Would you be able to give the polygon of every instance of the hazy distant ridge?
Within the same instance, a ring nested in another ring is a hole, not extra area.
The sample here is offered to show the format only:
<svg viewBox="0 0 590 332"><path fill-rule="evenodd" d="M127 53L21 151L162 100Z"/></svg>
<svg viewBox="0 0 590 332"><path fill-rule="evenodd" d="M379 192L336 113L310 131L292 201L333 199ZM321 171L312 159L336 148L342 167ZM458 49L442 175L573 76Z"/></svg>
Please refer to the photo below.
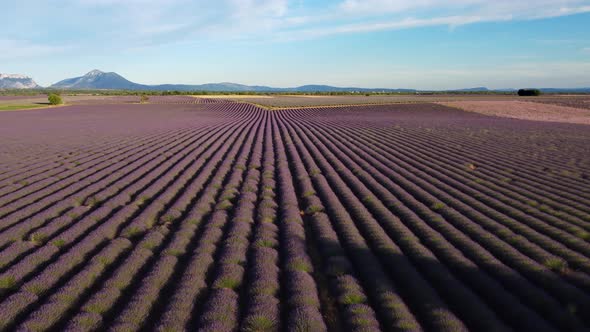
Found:
<svg viewBox="0 0 590 332"><path fill-rule="evenodd" d="M98 70L93 70L83 76L62 80L50 86L50 88L80 90L92 90L96 89L115 90L127 90L178 91L245 92L357 92L367 93L372 92L402 93L425 92L426 90L407 89L343 87L337 87L326 85L309 85L287 88L278 88L266 86L252 86L227 82L202 84L198 85L176 84L147 85L135 83L114 72L105 72ZM0 74L0 89L21 89L42 88L29 77L22 75L12 75ZM585 88L541 88L542 92L556 93L560 92L575 93L590 93L590 87ZM507 92L513 92L517 89L499 89L491 90L485 87L446 90L458 92L488 92L492 91Z"/></svg>

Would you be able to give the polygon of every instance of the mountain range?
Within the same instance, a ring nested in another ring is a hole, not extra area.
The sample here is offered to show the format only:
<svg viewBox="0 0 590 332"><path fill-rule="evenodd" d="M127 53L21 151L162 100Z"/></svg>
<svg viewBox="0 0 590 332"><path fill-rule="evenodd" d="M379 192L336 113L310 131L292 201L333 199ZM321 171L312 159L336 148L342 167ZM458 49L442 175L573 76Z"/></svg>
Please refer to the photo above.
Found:
<svg viewBox="0 0 590 332"><path fill-rule="evenodd" d="M40 86L31 78L27 76L15 74L0 74L0 89L27 89L40 88Z"/></svg>
<svg viewBox="0 0 590 332"><path fill-rule="evenodd" d="M425 90L405 89L375 88L343 87L337 87L326 85L309 85L287 88L278 88L266 86L252 86L226 82L195 85L177 84L146 85L133 82L114 72L105 72L98 70L93 70L83 76L62 80L50 86L50 88L57 89L88 90L102 89L109 90L137 90L160 91L202 91L225 92L340 92L357 92L366 93L370 92L403 93L421 92ZM10 75L0 74L0 89L23 89L42 88L29 77L21 75ZM590 87L586 88L540 88L542 92L556 93L560 92L571 93L590 93ZM447 90L457 92L486 92L490 91L507 92L513 92L517 89L503 89L491 90L485 87L477 87L475 88Z"/></svg>
<svg viewBox="0 0 590 332"><path fill-rule="evenodd" d="M339 91L343 92L350 91L368 92L372 91L395 92L412 92L417 90L405 89L373 89L350 87L336 87L324 85L307 85L291 88L277 88L266 86L251 86L228 82L203 84L197 85L173 84L151 85L138 84L130 81L118 74L113 72L103 72L99 70L93 70L83 76L63 80L52 85L51 88L64 89L101 89L128 90L181 91L209 91L242 92L246 91L255 92L318 92Z"/></svg>

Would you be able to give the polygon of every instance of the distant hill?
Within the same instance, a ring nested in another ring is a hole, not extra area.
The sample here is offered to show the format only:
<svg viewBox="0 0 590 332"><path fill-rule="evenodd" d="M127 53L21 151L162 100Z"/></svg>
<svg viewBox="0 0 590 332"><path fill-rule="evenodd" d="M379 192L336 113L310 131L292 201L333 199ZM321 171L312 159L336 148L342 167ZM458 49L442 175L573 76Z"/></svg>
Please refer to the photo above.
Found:
<svg viewBox="0 0 590 332"><path fill-rule="evenodd" d="M474 88L467 88L463 89L453 90L451 91L466 92L487 92L492 91L485 87L476 87Z"/></svg>
<svg viewBox="0 0 590 332"><path fill-rule="evenodd" d="M198 91L221 92L286 92L350 92L367 93L371 92L400 93L429 92L424 90L406 89L374 88L344 87L337 87L326 85L306 85L297 87L285 88L278 88L266 86L252 86L227 82L202 84L198 85L176 84L147 85L135 83L130 81L118 74L113 72L103 72L99 70L94 70L81 77L66 79L52 85L51 88L64 89L91 90L95 89L116 90L141 90L164 91ZM472 88L449 90L446 92L513 92L517 89L501 89L491 90L486 87L476 87ZM590 93L590 88L565 89L555 88L545 88L540 90L547 93Z"/></svg>
<svg viewBox="0 0 590 332"><path fill-rule="evenodd" d="M147 90L160 90L197 91L212 91L235 92L242 92L246 91L255 92L265 92L276 91L281 90L275 88L264 86L251 86L234 83L225 82L221 83L210 83L198 85L167 84L147 86Z"/></svg>
<svg viewBox="0 0 590 332"><path fill-rule="evenodd" d="M40 86L31 78L27 76L16 74L0 74L0 89L29 89L40 88Z"/></svg>
<svg viewBox="0 0 590 332"><path fill-rule="evenodd" d="M103 72L99 70L92 70L84 76L66 79L52 85L51 88L72 89L104 89L137 90L146 89L147 86L131 82L118 74L113 72Z"/></svg>
<svg viewBox="0 0 590 332"><path fill-rule="evenodd" d="M80 90L87 89L135 90L144 90L167 91L177 90L180 91L195 91L254 92L350 92L354 91L359 92L414 92L417 90L409 89L362 88L352 87L336 87L325 85L308 85L290 88L277 88L265 86L251 86L228 82L203 84L197 85L175 84L147 85L135 83L128 80L116 73L112 72L103 72L99 70L94 70L82 76L66 79L52 85L51 88L66 89L76 89Z"/></svg>

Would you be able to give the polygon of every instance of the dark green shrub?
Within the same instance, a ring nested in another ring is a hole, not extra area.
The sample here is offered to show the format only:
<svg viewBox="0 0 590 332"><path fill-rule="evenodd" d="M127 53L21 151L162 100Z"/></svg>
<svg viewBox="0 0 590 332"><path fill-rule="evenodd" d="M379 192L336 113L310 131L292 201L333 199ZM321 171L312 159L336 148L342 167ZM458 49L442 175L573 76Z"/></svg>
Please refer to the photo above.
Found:
<svg viewBox="0 0 590 332"><path fill-rule="evenodd" d="M521 96L537 96L541 95L541 91L537 89L519 89L518 91L518 95Z"/></svg>
<svg viewBox="0 0 590 332"><path fill-rule="evenodd" d="M55 94L49 94L48 96L48 100L51 105L58 105L63 104L63 100L62 99L59 95Z"/></svg>

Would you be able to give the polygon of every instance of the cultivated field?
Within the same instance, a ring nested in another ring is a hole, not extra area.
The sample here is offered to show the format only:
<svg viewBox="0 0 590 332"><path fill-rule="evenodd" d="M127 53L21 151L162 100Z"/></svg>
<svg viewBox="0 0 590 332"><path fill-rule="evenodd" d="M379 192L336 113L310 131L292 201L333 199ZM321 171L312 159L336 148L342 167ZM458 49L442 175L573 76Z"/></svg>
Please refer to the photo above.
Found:
<svg viewBox="0 0 590 332"><path fill-rule="evenodd" d="M65 105L107 105L140 103L140 96L105 96L83 95L63 95L63 101ZM0 96L0 111L26 110L30 109L50 107L46 94L37 96ZM232 100L217 98L219 96L196 98L189 96L161 96L156 95L149 96L148 102L154 104L203 104L225 102L230 102Z"/></svg>
<svg viewBox="0 0 590 332"><path fill-rule="evenodd" d="M346 105L379 104L416 103L446 102L465 101L524 101L539 102L579 108L590 108L590 95L584 95L571 96L561 95L547 95L536 97L520 97L515 95L473 94L451 94L417 95L401 94L399 95L373 95L369 96L361 95L346 95L336 96L314 95L275 95L253 96L227 95L229 96L204 96L208 98L220 98L257 104L264 107L277 108L304 107L323 106Z"/></svg>
<svg viewBox="0 0 590 332"><path fill-rule="evenodd" d="M519 120L478 114L436 104L410 104L268 110L249 104L208 98L194 103L179 97L150 99L151 104L79 105L51 109L0 113L0 330L134 331L139 330L174 331L199 329L205 331L349 331L575 331L590 327L590 126Z"/></svg>
<svg viewBox="0 0 590 332"><path fill-rule="evenodd" d="M528 120L555 122L574 123L585 124L590 125L590 109L578 108L566 106L568 103L563 102L543 100L538 102L510 100L504 101L462 101L440 102L443 105L488 115Z"/></svg>

